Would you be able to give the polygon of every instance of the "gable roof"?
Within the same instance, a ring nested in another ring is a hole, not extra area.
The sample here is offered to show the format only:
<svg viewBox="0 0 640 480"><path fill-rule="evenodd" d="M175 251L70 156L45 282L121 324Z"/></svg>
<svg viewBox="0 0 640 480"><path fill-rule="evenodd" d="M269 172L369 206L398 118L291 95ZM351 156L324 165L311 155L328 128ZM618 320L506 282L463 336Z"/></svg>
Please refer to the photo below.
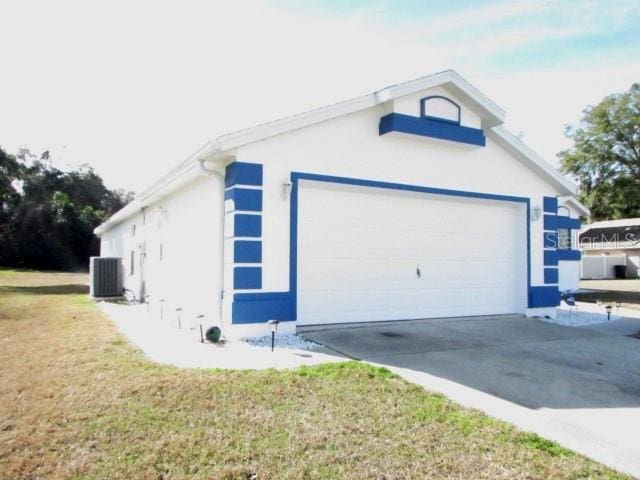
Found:
<svg viewBox="0 0 640 480"><path fill-rule="evenodd" d="M443 87L459 99L481 119L483 129L499 144L536 173L554 185L563 195L574 195L577 189L573 183L501 125L505 118L505 111L498 106L453 70L447 70L414 80L390 86L367 95L359 97L220 136L214 140L207 143L183 162L148 188L141 192L132 202L95 229L94 232L99 235L150 203L159 195L165 195L184 184L185 178L198 172L198 162L203 159L212 160L232 156L233 150L244 145L370 108L409 94L436 87Z"/></svg>

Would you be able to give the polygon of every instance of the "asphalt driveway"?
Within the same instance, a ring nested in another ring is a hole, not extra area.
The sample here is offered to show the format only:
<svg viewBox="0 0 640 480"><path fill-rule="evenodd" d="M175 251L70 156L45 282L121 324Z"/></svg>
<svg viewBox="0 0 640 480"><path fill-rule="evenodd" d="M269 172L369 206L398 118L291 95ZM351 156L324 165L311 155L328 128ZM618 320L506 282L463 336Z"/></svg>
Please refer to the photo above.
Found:
<svg viewBox="0 0 640 480"><path fill-rule="evenodd" d="M640 477L640 344L640 340L626 335L630 330L603 327L589 328L566 327L518 316L498 316L462 319L427 320L360 325L345 325L302 332L303 336L349 357L384 365L429 389L439 390L464 404L470 405L561 442L569 447Z"/></svg>

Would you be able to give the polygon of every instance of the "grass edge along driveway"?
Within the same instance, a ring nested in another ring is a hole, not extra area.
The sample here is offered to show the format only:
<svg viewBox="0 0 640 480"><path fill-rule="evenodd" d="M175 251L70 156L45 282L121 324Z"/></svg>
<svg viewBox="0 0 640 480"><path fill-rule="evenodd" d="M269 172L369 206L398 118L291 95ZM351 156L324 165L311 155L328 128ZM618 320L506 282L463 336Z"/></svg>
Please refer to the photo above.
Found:
<svg viewBox="0 0 640 480"><path fill-rule="evenodd" d="M84 294L83 277L46 273L0 271L0 478L208 478L231 479L340 478L520 478L524 479L629 478L533 434L523 432L402 380L386 370L354 362L280 371L225 371L181 369L153 364L127 342Z"/></svg>

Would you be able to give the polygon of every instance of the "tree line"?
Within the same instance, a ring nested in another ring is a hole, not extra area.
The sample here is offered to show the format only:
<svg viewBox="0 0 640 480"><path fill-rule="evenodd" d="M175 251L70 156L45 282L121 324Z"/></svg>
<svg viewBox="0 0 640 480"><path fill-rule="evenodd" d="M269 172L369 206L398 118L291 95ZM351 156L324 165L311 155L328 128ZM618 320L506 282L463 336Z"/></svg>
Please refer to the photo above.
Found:
<svg viewBox="0 0 640 480"><path fill-rule="evenodd" d="M573 142L573 146L560 154L562 170L577 180L580 188L579 198L591 211L591 220L601 220L640 217L640 84L634 83L627 92L609 95L596 105L587 107L579 124L567 127L566 134Z"/></svg>
<svg viewBox="0 0 640 480"><path fill-rule="evenodd" d="M69 171L62 171L52 166L48 151L38 156L25 149L21 149L13 156L0 147L0 266L56 270L82 270L87 268L89 256L99 255L99 241L92 232L94 228L132 199L133 193L120 190L109 190L100 177L88 164Z"/></svg>

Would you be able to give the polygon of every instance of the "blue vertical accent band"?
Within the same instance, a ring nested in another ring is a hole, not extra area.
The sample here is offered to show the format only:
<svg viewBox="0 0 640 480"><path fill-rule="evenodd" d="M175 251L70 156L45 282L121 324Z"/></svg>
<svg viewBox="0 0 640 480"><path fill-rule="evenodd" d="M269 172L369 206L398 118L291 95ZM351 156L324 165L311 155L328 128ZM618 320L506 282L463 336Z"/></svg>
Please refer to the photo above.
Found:
<svg viewBox="0 0 640 480"><path fill-rule="evenodd" d="M239 237L260 237L262 232L262 218L260 215L244 214L234 214L234 236Z"/></svg>
<svg viewBox="0 0 640 480"><path fill-rule="evenodd" d="M557 213L558 205L558 199L555 197L549 197L545 196L544 198L543 196L543 209L545 213L551 213L555 214Z"/></svg>
<svg viewBox="0 0 640 480"><path fill-rule="evenodd" d="M225 186L228 187L238 185L263 186L263 165L261 164L238 162L233 162L226 167L225 176Z"/></svg>
<svg viewBox="0 0 640 480"><path fill-rule="evenodd" d="M261 267L234 267L234 289L258 289L262 288L262 271Z"/></svg>
<svg viewBox="0 0 640 480"><path fill-rule="evenodd" d="M260 263L262 260L262 241L242 240L234 240L234 263Z"/></svg>
<svg viewBox="0 0 640 480"><path fill-rule="evenodd" d="M559 276L558 269L556 268L544 268L544 283L547 284L557 284L559 280Z"/></svg>
<svg viewBox="0 0 640 480"><path fill-rule="evenodd" d="M234 203L234 210L251 211L261 212L263 208L262 195L262 189L251 189L234 187L225 192L225 200L232 200Z"/></svg>

